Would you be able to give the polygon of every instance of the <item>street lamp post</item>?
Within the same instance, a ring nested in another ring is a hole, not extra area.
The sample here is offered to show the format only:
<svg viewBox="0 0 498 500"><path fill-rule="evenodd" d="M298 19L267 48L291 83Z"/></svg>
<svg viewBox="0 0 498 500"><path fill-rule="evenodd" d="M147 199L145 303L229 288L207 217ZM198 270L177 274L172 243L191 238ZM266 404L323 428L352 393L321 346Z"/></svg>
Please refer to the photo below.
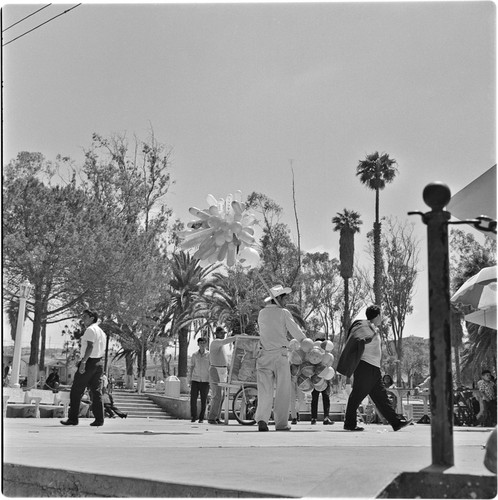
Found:
<svg viewBox="0 0 498 500"><path fill-rule="evenodd" d="M10 386L16 388L20 388L19 379L20 366L22 349L22 336L24 324L26 301L32 289L32 285L26 280L20 285L19 300L19 305L17 325L14 349L14 353Z"/></svg>

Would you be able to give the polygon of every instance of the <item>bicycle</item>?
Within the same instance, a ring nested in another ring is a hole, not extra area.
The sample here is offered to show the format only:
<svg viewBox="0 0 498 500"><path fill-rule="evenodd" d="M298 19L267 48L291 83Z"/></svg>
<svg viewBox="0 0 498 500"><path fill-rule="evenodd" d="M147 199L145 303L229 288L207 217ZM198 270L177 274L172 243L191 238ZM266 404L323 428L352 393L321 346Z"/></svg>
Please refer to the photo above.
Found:
<svg viewBox="0 0 498 500"><path fill-rule="evenodd" d="M238 422L243 425L252 425L256 423L255 416L258 399L257 385L242 385L233 398L232 407L233 414Z"/></svg>

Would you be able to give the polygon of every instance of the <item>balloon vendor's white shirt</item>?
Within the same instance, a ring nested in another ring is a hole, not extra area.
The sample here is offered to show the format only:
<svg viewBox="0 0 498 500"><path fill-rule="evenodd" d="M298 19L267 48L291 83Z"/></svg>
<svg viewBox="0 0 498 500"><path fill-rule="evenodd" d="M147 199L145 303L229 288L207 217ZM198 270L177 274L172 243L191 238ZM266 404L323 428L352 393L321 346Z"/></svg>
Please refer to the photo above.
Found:
<svg viewBox="0 0 498 500"><path fill-rule="evenodd" d="M261 346L266 350L270 350L277 349L288 346L287 331L295 338L300 341L305 338L307 338L293 318L289 310L280 307L275 304L270 304L261 310L258 317L258 321Z"/></svg>

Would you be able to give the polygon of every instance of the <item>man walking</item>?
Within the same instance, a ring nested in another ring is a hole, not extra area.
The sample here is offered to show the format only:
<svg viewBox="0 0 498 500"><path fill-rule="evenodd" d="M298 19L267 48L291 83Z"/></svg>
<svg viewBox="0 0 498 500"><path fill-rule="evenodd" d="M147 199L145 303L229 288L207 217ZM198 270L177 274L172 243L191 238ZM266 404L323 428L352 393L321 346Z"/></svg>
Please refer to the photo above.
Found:
<svg viewBox="0 0 498 500"><path fill-rule="evenodd" d="M92 410L95 420L89 426L102 426L104 423L104 413L101 390L103 369L102 358L105 354L106 336L102 329L96 324L98 320L98 313L87 309L82 313L81 320L85 328L84 334L81 338L81 352L83 356L77 368L74 378L70 393L70 405L67 420L60 423L67 426L78 425L78 418L81 400L86 388L90 389L92 402Z"/></svg>
<svg viewBox="0 0 498 500"><path fill-rule="evenodd" d="M338 362L337 371L349 378L353 374L353 382L352 391L349 397L345 414L344 429L350 431L364 431L363 427L358 427L356 418L358 407L366 396L370 396L377 409L396 431L410 424L412 420L406 420L398 416L389 401L386 389L383 384L380 368L381 360L381 341L378 327L382 321L380 306L372 305L366 309L366 320L358 320L353 323L348 333L346 344Z"/></svg>
<svg viewBox="0 0 498 500"><path fill-rule="evenodd" d="M235 341L235 337L224 338L226 333L224 329L220 326L215 329L215 339L212 340L209 347L210 363L210 386L212 394L211 406L208 417L208 424L219 424L224 393L223 389L218 382L226 382L228 366L228 359L224 346Z"/></svg>
<svg viewBox="0 0 498 500"><path fill-rule="evenodd" d="M277 285L270 289L271 295L265 299L266 305L260 312L258 318L260 337L260 345L256 361L258 396L258 403L255 418L258 423L258 431L268 431L268 423L273 405L275 425L276 431L287 431L291 429L288 423L291 392L291 378L290 365L288 359L288 346L287 333L298 340L307 338L293 318L289 310L277 304L276 297L283 305L286 296L293 290ZM275 385L275 403L274 400L274 387Z"/></svg>

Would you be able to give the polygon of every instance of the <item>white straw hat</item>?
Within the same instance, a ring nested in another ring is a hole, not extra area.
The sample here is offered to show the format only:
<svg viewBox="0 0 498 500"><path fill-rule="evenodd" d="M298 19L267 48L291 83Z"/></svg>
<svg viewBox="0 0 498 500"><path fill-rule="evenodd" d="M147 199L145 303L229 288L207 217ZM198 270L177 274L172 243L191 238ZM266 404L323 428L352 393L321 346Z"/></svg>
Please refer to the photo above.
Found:
<svg viewBox="0 0 498 500"><path fill-rule="evenodd" d="M284 287L281 285L275 285L277 286L273 286L270 290L271 295L263 300L266 302L270 301L279 296L282 295L288 294L292 292L292 289L288 287Z"/></svg>

